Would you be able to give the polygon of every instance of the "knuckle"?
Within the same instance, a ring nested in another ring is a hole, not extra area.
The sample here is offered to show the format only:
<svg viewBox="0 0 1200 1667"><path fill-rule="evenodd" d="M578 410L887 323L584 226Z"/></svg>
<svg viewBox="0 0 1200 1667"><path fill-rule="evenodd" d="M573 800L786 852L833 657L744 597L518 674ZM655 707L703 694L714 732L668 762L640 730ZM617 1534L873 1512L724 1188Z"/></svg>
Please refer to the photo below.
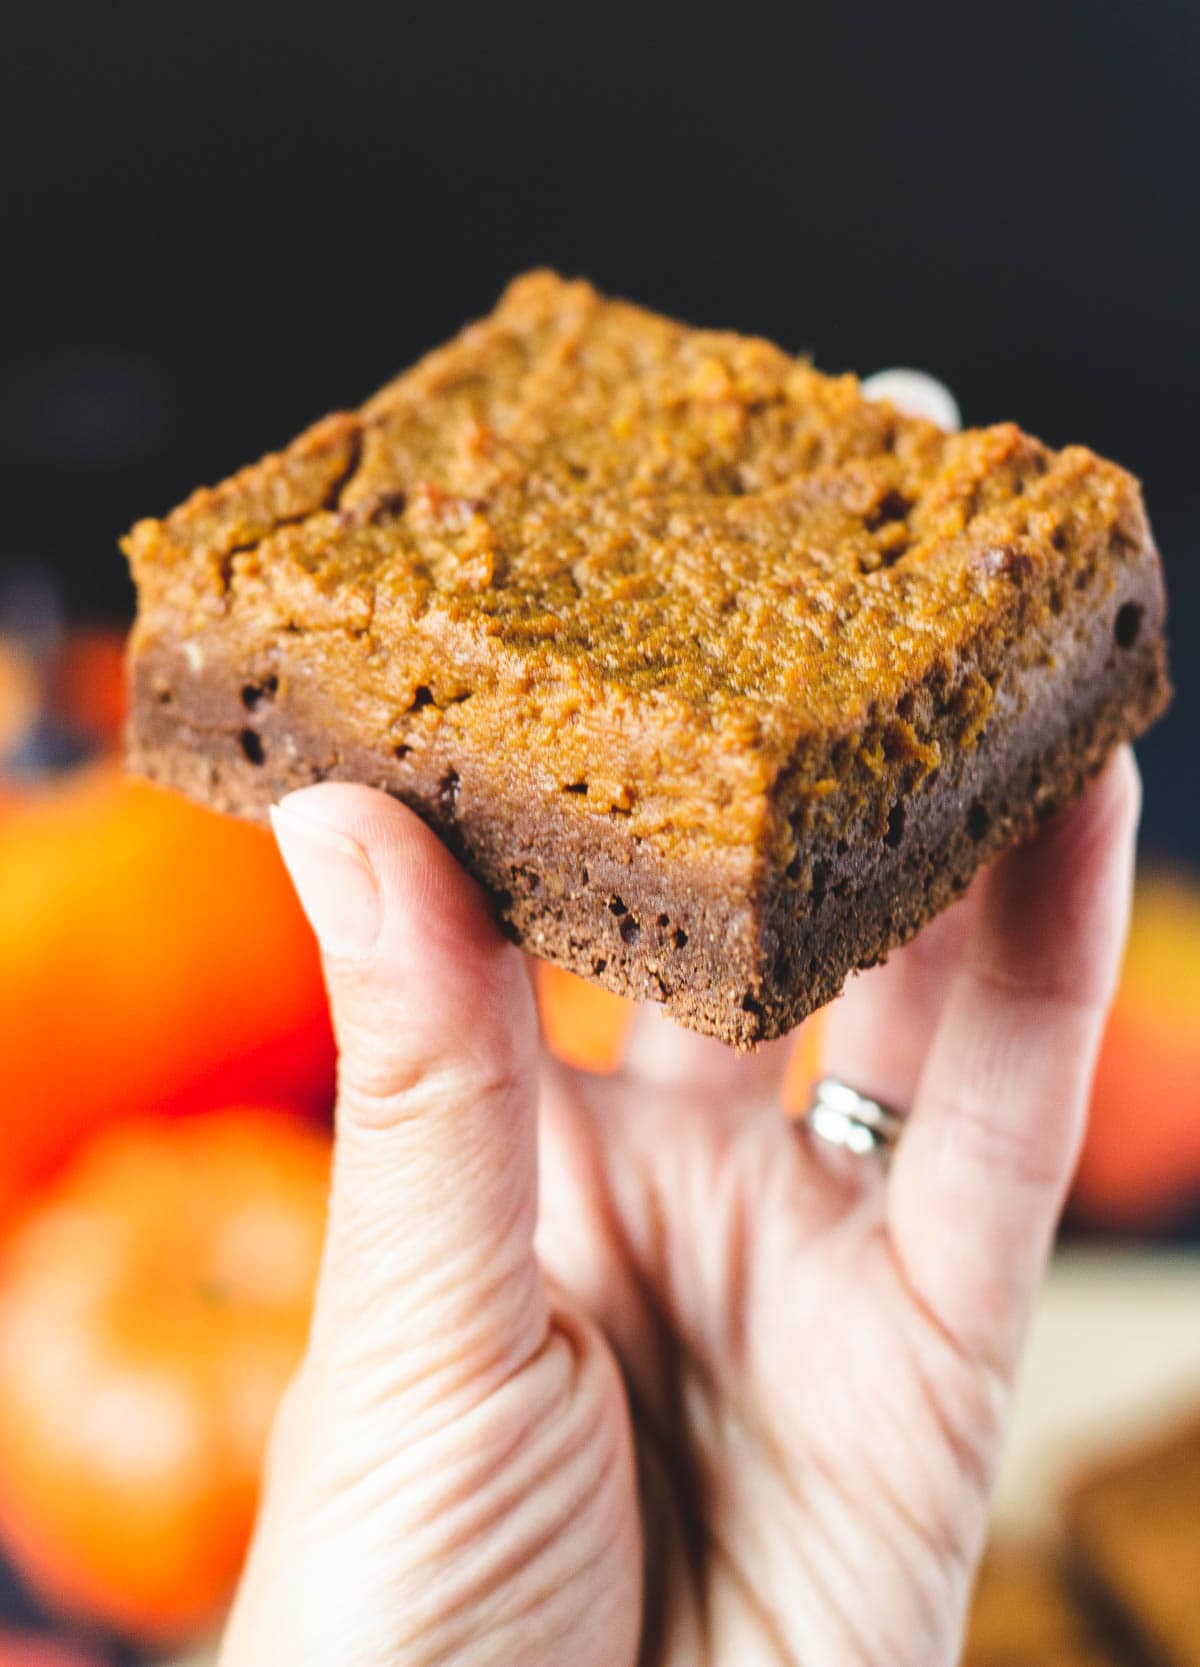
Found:
<svg viewBox="0 0 1200 1667"><path fill-rule="evenodd" d="M1014 1009L1041 1019L1058 1014L1065 1022L1079 1014L1087 1014L1104 1006L1107 991L1095 988L1095 983L1079 965L1077 958L1057 951L1051 943L1036 964L1017 969L983 964L972 969L979 994L999 1011Z"/></svg>
<svg viewBox="0 0 1200 1667"><path fill-rule="evenodd" d="M1049 1136L1050 1127L1059 1119L1050 1117L1038 1121L1036 1128L1027 1119L1018 1124L1006 1116L1003 1096L981 1098L974 1090L947 1101L937 1108L956 1156L972 1168L1014 1181L1023 1189L1039 1191L1056 1190L1065 1183L1069 1166L1059 1140Z"/></svg>
<svg viewBox="0 0 1200 1667"><path fill-rule="evenodd" d="M339 1111L360 1126L388 1130L455 1107L495 1106L498 1110L531 1095L529 1069L522 1060L466 1057L440 1058L425 1049L376 1043L366 1047L343 1050L339 1060L338 1093Z"/></svg>

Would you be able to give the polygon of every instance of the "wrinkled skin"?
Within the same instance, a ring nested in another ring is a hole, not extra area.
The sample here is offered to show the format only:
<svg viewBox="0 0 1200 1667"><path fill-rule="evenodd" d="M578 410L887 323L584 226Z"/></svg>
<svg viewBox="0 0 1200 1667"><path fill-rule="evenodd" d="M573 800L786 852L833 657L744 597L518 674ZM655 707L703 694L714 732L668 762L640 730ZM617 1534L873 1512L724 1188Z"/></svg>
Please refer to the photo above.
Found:
<svg viewBox="0 0 1200 1667"><path fill-rule="evenodd" d="M416 1667L519 1662L522 1667L935 1667L955 1661L1024 1329L1081 1138L1090 1077L1124 936L1138 796L1133 760L1123 753L1077 806L983 877L962 901L883 967L854 980L825 1026L825 1068L911 1113L891 1169L819 1148L780 1112L781 1044L744 1058L642 1013L617 1078L587 1079L542 1059L526 963L495 931L482 899L428 832L402 808L365 788L323 785L292 795L276 818L279 841L322 944L342 1055L337 1149L327 1248L309 1351L279 1416L257 1536L223 1648L222 1667Z"/></svg>

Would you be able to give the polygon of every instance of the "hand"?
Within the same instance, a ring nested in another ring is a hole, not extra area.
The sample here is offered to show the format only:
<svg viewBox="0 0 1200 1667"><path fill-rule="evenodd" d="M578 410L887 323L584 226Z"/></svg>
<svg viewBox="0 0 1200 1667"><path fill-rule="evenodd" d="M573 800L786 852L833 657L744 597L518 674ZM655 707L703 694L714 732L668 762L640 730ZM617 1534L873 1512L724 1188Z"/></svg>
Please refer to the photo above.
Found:
<svg viewBox="0 0 1200 1667"><path fill-rule="evenodd" d="M278 1416L257 1534L221 1656L223 1667L425 1667L493 1663L522 1667L935 1667L955 1661L1024 1328L1078 1149L1094 1061L1126 924L1138 792L1134 764L1123 753L1079 805L985 875L965 899L883 967L856 979L827 1017L826 1069L912 1114L887 1176L873 1159L826 1156L780 1110L781 1044L744 1058L642 1012L619 1077L593 1080L541 1059L527 963L495 930L483 898L415 816L369 789L327 784L290 796L276 815L279 842L322 944L342 1058L337 1143L325 1259L307 1356Z"/></svg>

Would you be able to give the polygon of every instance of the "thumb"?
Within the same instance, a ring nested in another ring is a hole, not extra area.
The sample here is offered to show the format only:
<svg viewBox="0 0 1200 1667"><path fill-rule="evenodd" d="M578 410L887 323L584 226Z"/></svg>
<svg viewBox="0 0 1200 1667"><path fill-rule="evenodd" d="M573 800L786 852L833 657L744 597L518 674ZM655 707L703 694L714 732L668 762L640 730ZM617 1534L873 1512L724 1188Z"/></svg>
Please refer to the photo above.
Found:
<svg viewBox="0 0 1200 1667"><path fill-rule="evenodd" d="M481 893L417 817L379 791L345 784L322 784L289 795L271 814L279 847L321 947L339 1054L337 1133L325 1254L317 1297L310 1353L324 1365L335 1364L343 1393L451 1412L483 1398L537 1352L546 1332L545 1296L534 1255L538 1030L529 981L519 952L501 937Z"/></svg>

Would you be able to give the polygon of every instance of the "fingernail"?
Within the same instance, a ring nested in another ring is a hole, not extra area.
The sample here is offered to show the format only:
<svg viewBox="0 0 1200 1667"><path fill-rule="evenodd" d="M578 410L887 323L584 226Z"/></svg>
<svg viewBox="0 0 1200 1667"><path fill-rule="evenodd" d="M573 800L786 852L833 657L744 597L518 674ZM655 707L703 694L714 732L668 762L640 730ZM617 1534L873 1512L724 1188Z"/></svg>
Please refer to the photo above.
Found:
<svg viewBox="0 0 1200 1667"><path fill-rule="evenodd" d="M380 933L382 908L378 882L365 851L355 839L323 823L286 800L270 809L271 822L277 842L301 903L323 951L332 957L355 960L369 955Z"/></svg>
<svg viewBox="0 0 1200 1667"><path fill-rule="evenodd" d="M961 417L956 400L946 385L924 372L903 368L880 371L866 378L861 385L861 391L868 400L887 400L905 414L927 418L948 432L957 432L961 427Z"/></svg>

